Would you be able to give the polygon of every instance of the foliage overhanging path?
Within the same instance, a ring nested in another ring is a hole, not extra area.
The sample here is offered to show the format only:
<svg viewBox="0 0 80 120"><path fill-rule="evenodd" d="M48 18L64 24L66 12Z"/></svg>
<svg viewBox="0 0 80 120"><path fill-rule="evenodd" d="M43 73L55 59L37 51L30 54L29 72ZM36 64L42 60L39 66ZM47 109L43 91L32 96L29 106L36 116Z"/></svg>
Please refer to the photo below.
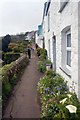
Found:
<svg viewBox="0 0 80 120"><path fill-rule="evenodd" d="M36 56L35 52L32 52L32 58L31 58L28 66L27 66L21 79L15 87L13 93L13 94L10 99L9 103L5 111L5 113L3 117L6 118L11 118L9 117L16 118L40 118L40 108L37 98L37 84L40 78L43 77L43 74L38 71L37 68L38 57Z"/></svg>

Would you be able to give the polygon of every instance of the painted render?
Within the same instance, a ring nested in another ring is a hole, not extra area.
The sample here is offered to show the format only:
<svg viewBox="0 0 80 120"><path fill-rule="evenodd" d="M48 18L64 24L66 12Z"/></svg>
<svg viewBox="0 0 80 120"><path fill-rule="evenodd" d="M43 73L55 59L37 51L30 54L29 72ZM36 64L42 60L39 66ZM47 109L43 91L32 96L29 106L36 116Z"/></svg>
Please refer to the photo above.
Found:
<svg viewBox="0 0 80 120"><path fill-rule="evenodd" d="M54 70L58 73L62 75L65 80L68 81L69 90L76 93L79 99L80 99L80 87L79 89L80 83L80 4L80 0L76 0L79 2L72 2L71 0L68 0L68 2L62 10L60 12L60 0L56 0L56 2L53 0L48 0L47 3L45 11L47 8L49 1L51 2L46 15L45 14L42 21L43 29L43 33L45 45L45 49L47 50L48 54L48 58L51 59L51 60L53 64L53 70ZM66 50L66 45L65 36L68 30L69 32L70 30L71 38L71 67L68 67L66 64L66 56L65 58ZM49 18L50 20L50 28L48 31L48 14L50 14Z"/></svg>

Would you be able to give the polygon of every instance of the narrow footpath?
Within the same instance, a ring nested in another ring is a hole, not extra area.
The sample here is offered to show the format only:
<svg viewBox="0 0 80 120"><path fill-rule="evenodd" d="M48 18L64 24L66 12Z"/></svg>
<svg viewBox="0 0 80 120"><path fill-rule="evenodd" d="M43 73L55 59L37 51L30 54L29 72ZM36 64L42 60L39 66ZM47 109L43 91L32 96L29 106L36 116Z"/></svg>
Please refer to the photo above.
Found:
<svg viewBox="0 0 80 120"><path fill-rule="evenodd" d="M40 107L37 94L37 84L39 80L43 75L43 74L38 71L37 68L38 57L36 56L35 52L32 52L32 56L30 60L29 64L26 68L21 78L21 79L15 87L11 97L9 101L8 105L5 111L5 113L3 117L4 118L11 118L9 117L14 118L40 118Z"/></svg>

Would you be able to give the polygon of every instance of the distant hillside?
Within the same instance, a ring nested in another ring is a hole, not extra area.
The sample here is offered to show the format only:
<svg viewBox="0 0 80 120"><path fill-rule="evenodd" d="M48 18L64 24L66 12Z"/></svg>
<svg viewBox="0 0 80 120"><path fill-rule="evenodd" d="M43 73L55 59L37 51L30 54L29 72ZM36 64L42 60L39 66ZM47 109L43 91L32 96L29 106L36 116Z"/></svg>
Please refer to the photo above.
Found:
<svg viewBox="0 0 80 120"><path fill-rule="evenodd" d="M35 31L29 31L31 32L26 32L25 35L25 40L31 40L35 38Z"/></svg>
<svg viewBox="0 0 80 120"><path fill-rule="evenodd" d="M11 41L14 42L19 41L23 41L25 39L25 35L23 34L18 34L16 35L11 35Z"/></svg>

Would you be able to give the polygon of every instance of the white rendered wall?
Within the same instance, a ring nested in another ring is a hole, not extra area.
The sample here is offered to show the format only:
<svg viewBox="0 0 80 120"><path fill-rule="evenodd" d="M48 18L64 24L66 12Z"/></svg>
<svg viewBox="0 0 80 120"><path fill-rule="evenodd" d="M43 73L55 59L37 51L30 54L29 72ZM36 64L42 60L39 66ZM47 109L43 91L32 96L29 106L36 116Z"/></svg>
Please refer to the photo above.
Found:
<svg viewBox="0 0 80 120"><path fill-rule="evenodd" d="M78 3L76 2L71 2L71 0L69 0L69 2L62 11L61 13L59 12L60 6L59 0L55 0L59 2L52 2L49 9L50 13L50 30L48 33L47 28L47 24L48 20L46 16L45 19L45 31L44 35L45 39L45 47L48 52L48 41L50 38L51 58L52 63L53 61L53 41L52 39L53 33L56 37L56 68L57 72L61 74L66 81L67 79L68 83L70 90L72 89L70 88L72 85L72 81L74 81L74 86L73 86L77 95L78 95L79 98L80 94L79 95L80 90L79 88L80 82L80 74L79 76L80 70L80 57L79 58L78 54L80 55L80 15L79 11L80 7L80 3L78 7ZM61 31L67 26L71 26L71 69L70 74L71 72L71 78L67 75L60 69L61 65L61 56L62 58L61 53L62 55L61 46Z"/></svg>
<svg viewBox="0 0 80 120"><path fill-rule="evenodd" d="M78 8L78 96L80 100L80 3L79 1Z"/></svg>

